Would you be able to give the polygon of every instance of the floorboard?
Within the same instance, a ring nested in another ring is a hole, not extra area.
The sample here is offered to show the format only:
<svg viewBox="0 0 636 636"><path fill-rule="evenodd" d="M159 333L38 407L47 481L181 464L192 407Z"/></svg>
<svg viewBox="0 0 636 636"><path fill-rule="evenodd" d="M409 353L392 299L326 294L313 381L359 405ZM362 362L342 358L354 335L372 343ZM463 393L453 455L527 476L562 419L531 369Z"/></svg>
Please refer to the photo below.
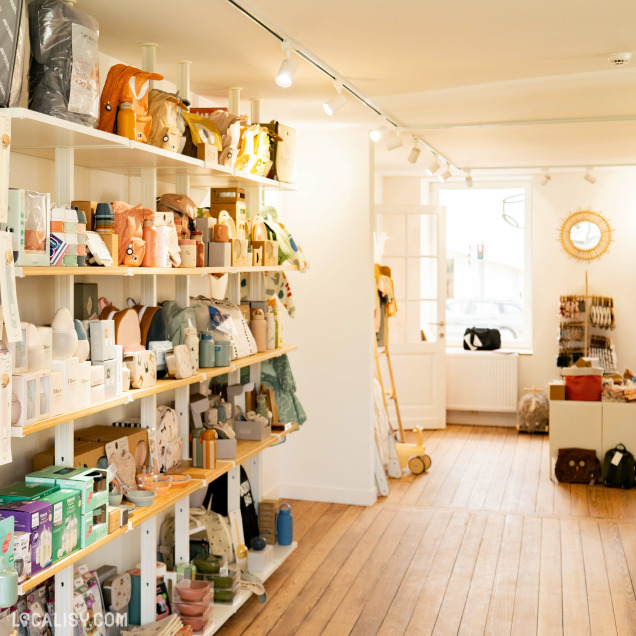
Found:
<svg viewBox="0 0 636 636"><path fill-rule="evenodd" d="M417 477L407 473L399 480L389 479L391 493L371 507L291 501L298 548L267 582L268 603L260 605L254 597L220 630L219 635L274 636L298 635L369 636L433 635L438 636L522 635L636 635L636 489L629 491L577 484L558 484L552 480L547 436L519 434L513 429L455 425L443 430L425 431L425 447L433 462L429 471Z"/></svg>

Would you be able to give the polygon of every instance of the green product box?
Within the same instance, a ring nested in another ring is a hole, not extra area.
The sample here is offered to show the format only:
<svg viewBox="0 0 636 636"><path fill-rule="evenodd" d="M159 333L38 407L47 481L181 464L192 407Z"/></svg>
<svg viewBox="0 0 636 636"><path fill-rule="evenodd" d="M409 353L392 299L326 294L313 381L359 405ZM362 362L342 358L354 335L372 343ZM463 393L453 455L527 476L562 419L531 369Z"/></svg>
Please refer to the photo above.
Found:
<svg viewBox="0 0 636 636"><path fill-rule="evenodd" d="M0 566L7 567L14 567L14 517L8 517L0 520L0 557L2 560Z"/></svg>
<svg viewBox="0 0 636 636"><path fill-rule="evenodd" d="M80 547L84 548L89 546L108 535L108 502L101 508L81 515L80 522ZM99 514L94 514L99 511Z"/></svg>
<svg viewBox="0 0 636 636"><path fill-rule="evenodd" d="M4 488L0 489L0 503L7 503L11 501L32 500L41 500L46 496L60 489L53 483L46 484L42 483L31 483L28 481L16 482Z"/></svg>
<svg viewBox="0 0 636 636"><path fill-rule="evenodd" d="M30 474L25 477L27 483L53 483L62 488L80 491L81 499L81 514L83 515L96 509L108 503L108 476L106 470L90 468L79 468L55 466L49 466L41 470Z"/></svg>
<svg viewBox="0 0 636 636"><path fill-rule="evenodd" d="M55 562L79 548L81 499L80 491L69 489L62 489L46 496L42 500L51 503L52 507L52 560Z"/></svg>

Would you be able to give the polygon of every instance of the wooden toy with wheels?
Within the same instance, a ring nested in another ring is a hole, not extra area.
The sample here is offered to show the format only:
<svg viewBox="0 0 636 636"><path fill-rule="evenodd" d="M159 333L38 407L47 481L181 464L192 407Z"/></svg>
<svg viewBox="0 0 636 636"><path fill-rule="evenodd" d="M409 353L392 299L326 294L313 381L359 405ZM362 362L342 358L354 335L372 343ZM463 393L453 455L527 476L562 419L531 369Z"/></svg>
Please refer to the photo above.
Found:
<svg viewBox="0 0 636 636"><path fill-rule="evenodd" d="M408 468L413 475L418 475L429 469L433 460L425 453L425 449L423 445L423 430L419 427L415 427L416 443L414 444L394 442L390 440L389 452L390 464L393 458L393 468L396 469L398 463L400 473L404 468ZM391 452L395 448L395 455ZM390 473L390 476L396 476Z"/></svg>

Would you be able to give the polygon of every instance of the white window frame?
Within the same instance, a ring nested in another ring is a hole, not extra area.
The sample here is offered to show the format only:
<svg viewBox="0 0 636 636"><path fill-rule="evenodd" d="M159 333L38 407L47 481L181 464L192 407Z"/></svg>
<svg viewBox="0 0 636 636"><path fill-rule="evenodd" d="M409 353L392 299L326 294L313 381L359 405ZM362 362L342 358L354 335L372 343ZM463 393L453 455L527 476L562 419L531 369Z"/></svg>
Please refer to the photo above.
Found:
<svg viewBox="0 0 636 636"><path fill-rule="evenodd" d="M475 182L472 190L483 189L512 188L523 189L525 194L524 219L523 223L524 235L524 336L520 341L502 340L502 347L513 349L523 352L532 352L533 342L532 264L532 183L528 180L489 180ZM429 195L432 204L439 205L439 194L441 190L454 190L467 189L466 183L456 182L443 183L429 182ZM447 348L462 347L462 342L447 341Z"/></svg>

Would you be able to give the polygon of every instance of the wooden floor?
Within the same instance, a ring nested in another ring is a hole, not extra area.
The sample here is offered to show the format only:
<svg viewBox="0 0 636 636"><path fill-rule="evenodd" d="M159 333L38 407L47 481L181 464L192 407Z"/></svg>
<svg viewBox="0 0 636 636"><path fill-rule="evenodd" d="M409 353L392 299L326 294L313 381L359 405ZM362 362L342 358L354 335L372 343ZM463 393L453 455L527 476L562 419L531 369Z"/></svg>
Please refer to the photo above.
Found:
<svg viewBox="0 0 636 636"><path fill-rule="evenodd" d="M549 480L548 437L519 435L514 429L450 426L444 431L427 432L425 445L434 462L427 474L390 481L391 495L369 508L310 502L292 502L298 548L267 583L268 601L262 606L253 598L219 633L223 635L240 634L360 635L467 635L636 634L636 490L624 491L579 485L558 485Z"/></svg>

